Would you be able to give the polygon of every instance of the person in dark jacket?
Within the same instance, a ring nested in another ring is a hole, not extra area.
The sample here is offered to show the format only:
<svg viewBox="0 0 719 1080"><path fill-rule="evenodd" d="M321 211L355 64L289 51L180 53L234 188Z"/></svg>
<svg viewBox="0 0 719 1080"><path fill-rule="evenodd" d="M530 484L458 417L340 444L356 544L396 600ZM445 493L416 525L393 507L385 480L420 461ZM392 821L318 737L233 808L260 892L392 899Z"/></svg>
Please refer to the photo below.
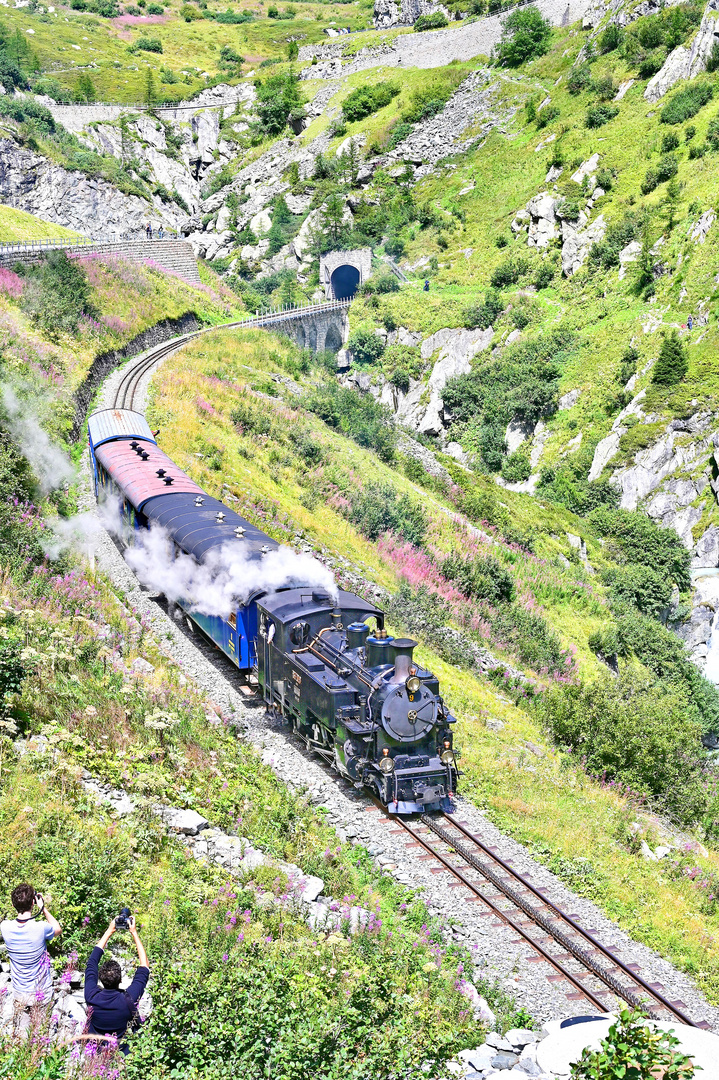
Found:
<svg viewBox="0 0 719 1080"><path fill-rule="evenodd" d="M146 987L150 975L146 952L137 932L135 920L132 915L129 920L129 929L137 949L139 964L130 986L125 990L119 989L122 975L119 963L113 959L100 964L103 952L110 938L116 931L114 918L92 952L86 966L84 993L86 1004L92 1007L86 1034L105 1035L114 1035L121 1041L129 1028L137 1026L139 1022L138 1003ZM119 1046L122 1051L127 1052L127 1044ZM98 984L98 978L102 983L102 988Z"/></svg>

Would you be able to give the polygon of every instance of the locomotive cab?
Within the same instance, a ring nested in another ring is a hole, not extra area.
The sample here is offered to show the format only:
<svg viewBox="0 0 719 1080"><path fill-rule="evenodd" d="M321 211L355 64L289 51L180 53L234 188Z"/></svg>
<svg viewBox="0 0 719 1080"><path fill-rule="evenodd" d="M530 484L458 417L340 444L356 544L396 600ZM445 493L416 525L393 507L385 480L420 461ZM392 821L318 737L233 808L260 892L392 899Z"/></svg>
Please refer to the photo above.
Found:
<svg viewBox="0 0 719 1080"><path fill-rule="evenodd" d="M258 679L268 708L283 716L307 744L358 786L368 786L391 811L402 813L450 807L449 796L456 788L457 773L451 727L455 721L444 705L435 676L415 663L412 655L417 642L388 636L381 612L355 595L341 592L336 600L323 593L295 588L258 599ZM373 629L366 620L375 620Z"/></svg>

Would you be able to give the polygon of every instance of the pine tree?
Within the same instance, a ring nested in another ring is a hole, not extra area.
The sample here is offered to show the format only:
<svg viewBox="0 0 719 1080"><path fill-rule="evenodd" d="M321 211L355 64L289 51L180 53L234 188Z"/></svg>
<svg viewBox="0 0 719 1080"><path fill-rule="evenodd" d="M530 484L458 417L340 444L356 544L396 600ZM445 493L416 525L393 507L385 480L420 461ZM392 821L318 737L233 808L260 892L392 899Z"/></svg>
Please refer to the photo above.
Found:
<svg viewBox="0 0 719 1080"><path fill-rule="evenodd" d="M685 351L676 329L665 336L660 349L659 356L655 365L652 377L652 382L661 385L673 385L681 381L688 372L688 363Z"/></svg>
<svg viewBox="0 0 719 1080"><path fill-rule="evenodd" d="M153 73L151 68L147 67L145 75L145 101L148 106L152 106L156 100L156 91Z"/></svg>

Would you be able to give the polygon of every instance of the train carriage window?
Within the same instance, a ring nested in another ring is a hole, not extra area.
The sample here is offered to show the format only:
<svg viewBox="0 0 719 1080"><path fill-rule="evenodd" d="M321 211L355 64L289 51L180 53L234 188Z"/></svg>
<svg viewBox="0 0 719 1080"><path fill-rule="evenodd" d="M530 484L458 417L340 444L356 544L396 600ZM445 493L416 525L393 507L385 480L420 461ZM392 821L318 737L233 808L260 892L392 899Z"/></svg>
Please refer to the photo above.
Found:
<svg viewBox="0 0 719 1080"><path fill-rule="evenodd" d="M236 613L232 612L229 616L228 621L231 628L235 630L237 626L237 622Z"/></svg>

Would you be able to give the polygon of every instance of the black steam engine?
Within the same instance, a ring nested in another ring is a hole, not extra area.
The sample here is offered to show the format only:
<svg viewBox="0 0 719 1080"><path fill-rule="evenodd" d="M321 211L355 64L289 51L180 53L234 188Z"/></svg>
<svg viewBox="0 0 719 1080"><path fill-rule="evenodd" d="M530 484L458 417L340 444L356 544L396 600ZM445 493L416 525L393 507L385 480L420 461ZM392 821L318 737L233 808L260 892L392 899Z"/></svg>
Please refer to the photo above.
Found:
<svg viewBox="0 0 719 1080"><path fill-rule="evenodd" d="M343 776L371 789L392 812L401 813L450 808L449 796L456 791L457 770L452 731L455 720L443 703L436 677L413 661L414 640L390 637L385 630L383 613L349 592L341 592L335 607L327 594L297 587L258 598L257 673L267 706L282 715L311 748L325 757Z"/></svg>

